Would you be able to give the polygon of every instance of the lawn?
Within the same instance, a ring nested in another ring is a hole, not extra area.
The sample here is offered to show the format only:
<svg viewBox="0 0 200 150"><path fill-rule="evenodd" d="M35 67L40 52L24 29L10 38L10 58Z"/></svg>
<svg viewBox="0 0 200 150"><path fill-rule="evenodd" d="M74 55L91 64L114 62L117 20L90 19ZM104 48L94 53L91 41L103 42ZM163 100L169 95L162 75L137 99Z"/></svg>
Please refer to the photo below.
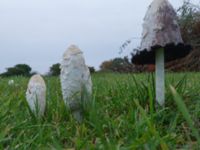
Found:
<svg viewBox="0 0 200 150"><path fill-rule="evenodd" d="M47 106L45 116L41 119L34 117L30 112L26 102L25 95L26 90L29 79L24 77L0 78L0 149L61 149L112 150L121 150L144 149L148 150L159 149L198 149L200 126L200 73L167 73L166 78L166 106L162 108L155 104L154 97L154 75L150 74L126 74L100 73L92 75L93 85L93 91L92 102L85 111L85 117L83 123L79 124L74 120L69 111L65 106L62 97L60 83L58 77L46 77L45 79L47 86ZM7 85L10 79L15 81L15 85ZM177 90L170 89L170 84Z"/></svg>

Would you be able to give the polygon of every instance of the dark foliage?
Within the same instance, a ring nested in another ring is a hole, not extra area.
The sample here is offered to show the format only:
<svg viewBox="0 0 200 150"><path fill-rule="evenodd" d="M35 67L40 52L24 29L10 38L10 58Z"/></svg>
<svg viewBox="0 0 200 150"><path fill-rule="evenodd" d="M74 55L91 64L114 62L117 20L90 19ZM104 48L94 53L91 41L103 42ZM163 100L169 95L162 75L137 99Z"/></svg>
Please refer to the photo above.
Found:
<svg viewBox="0 0 200 150"><path fill-rule="evenodd" d="M88 66L89 70L91 74L96 72L95 68L90 66Z"/></svg>
<svg viewBox="0 0 200 150"><path fill-rule="evenodd" d="M134 71L134 67L129 61L127 57L123 57L125 58L116 58L112 60L106 61L103 62L100 66L101 71L109 71L116 72L125 73L129 73Z"/></svg>
<svg viewBox="0 0 200 150"><path fill-rule="evenodd" d="M190 1L191 0L185 0L183 4L178 10L179 24L180 26L183 39L186 43L189 43L193 45L193 46L200 45L200 6L192 4Z"/></svg>
<svg viewBox="0 0 200 150"><path fill-rule="evenodd" d="M56 63L58 64L53 64L50 68L49 75L52 76L59 76L60 74L61 69L60 68L60 63Z"/></svg>
<svg viewBox="0 0 200 150"><path fill-rule="evenodd" d="M31 74L31 70L32 70L30 66L26 64L18 64L13 67L7 68L7 71L1 74L0 76L4 77L15 76L30 76Z"/></svg>

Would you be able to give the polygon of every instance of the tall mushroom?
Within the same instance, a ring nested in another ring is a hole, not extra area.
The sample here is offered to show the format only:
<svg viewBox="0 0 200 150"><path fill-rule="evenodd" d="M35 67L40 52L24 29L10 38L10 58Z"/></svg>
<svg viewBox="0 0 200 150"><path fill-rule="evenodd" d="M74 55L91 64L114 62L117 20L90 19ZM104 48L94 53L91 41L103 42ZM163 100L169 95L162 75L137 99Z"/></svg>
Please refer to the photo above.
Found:
<svg viewBox="0 0 200 150"><path fill-rule="evenodd" d="M28 84L28 87L26 93L26 98L28 103L31 110L35 115L40 117L40 116L44 115L45 108L46 104L46 87L45 83L43 79L40 75L36 75L32 76Z"/></svg>
<svg viewBox="0 0 200 150"><path fill-rule="evenodd" d="M62 92L65 103L70 109L75 119L79 122L81 122L83 118L82 106L85 106L82 104L88 103L90 97L92 92L92 83L91 79L90 72L87 66L86 66L82 51L76 46L75 45L71 45L65 52L63 56L63 59L61 63L61 77L60 75L61 82Z"/></svg>
<svg viewBox="0 0 200 150"><path fill-rule="evenodd" d="M164 69L164 63L170 61L180 58L185 57L191 51L191 46L184 44L181 35L176 13L172 6L168 0L154 0L150 5L147 11L144 19L142 39L140 48L136 50L133 54L132 61L135 64L152 64L156 63L156 99L159 104L163 106L165 102L165 97L164 90L165 92Z"/></svg>

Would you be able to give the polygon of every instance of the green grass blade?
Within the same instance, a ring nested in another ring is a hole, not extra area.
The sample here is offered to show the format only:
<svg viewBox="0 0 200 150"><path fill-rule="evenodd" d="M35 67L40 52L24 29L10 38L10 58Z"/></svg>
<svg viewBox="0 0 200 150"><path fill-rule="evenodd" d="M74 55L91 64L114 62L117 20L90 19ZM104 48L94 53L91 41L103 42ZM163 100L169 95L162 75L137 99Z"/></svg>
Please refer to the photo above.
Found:
<svg viewBox="0 0 200 150"><path fill-rule="evenodd" d="M170 86L171 91L173 95L175 101L178 107L179 111L180 111L187 122L191 129L193 134L197 140L198 144L199 146L200 144L200 137L198 131L195 127L194 125L194 121L192 120L188 110L185 104L180 96L176 91L174 87Z"/></svg>

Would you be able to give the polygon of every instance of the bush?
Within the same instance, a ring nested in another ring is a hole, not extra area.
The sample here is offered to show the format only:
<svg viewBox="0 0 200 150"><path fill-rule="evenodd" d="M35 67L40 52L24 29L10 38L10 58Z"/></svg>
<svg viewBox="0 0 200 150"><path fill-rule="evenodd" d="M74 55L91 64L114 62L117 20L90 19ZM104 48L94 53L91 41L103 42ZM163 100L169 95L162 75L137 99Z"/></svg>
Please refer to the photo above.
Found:
<svg viewBox="0 0 200 150"><path fill-rule="evenodd" d="M108 72L110 71L124 73L129 73L134 71L134 65L130 63L127 57L123 57L125 58L116 58L112 60L106 61L104 61L100 66L101 70L99 70L105 72L109 71Z"/></svg>
<svg viewBox="0 0 200 150"><path fill-rule="evenodd" d="M185 0L183 4L178 10L179 23L181 31L184 42L192 44L193 46L198 45L200 45L200 7L191 3L190 0L187 0L186 2Z"/></svg>
<svg viewBox="0 0 200 150"><path fill-rule="evenodd" d="M50 68L49 75L52 76L59 76L61 71L60 67L60 63L55 63L57 64L53 64Z"/></svg>
<svg viewBox="0 0 200 150"><path fill-rule="evenodd" d="M95 68L93 67L88 66L89 70L91 74L96 72Z"/></svg>
<svg viewBox="0 0 200 150"><path fill-rule="evenodd" d="M4 77L15 76L30 76L31 74L31 70L32 70L30 66L26 64L18 64L13 67L7 68L7 71L1 74L0 76Z"/></svg>

